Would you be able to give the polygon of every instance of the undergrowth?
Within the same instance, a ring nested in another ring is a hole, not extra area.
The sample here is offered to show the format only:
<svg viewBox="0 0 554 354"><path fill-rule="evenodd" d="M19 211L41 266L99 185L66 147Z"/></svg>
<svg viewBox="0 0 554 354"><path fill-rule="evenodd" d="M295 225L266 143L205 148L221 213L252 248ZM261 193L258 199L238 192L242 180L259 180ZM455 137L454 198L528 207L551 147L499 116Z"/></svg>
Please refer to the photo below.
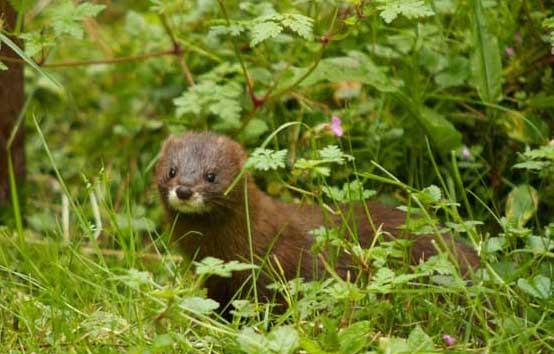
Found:
<svg viewBox="0 0 554 354"><path fill-rule="evenodd" d="M0 43L14 48L27 67L25 83L27 102L24 108L28 178L23 188L13 188L13 199L0 228L0 352L261 353L411 353L452 352L554 353L553 259L554 239L554 148L551 132L554 114L553 46L553 1L415 0L220 1L204 0L90 2L60 1L9 1L19 12L17 28L8 30L0 19ZM226 264L216 259L183 259L169 239L170 226L164 219L152 177L161 141L168 133L188 130L218 130L242 142L251 151L247 166L261 188L274 197L294 203L315 203L332 212L337 204L376 199L416 215L404 225L411 233L450 234L472 246L481 255L481 268L465 280L445 253L416 266L406 263L406 241L380 242L368 250L346 239L334 229L314 229L312 253L341 247L351 253L362 276L341 280L330 267L325 281L283 280L275 269L273 287L282 293L288 306L279 312L250 293L231 303L230 316L220 316L221 305L207 298L203 285L207 277L253 268L248 259ZM24 50L8 38L24 41Z"/></svg>

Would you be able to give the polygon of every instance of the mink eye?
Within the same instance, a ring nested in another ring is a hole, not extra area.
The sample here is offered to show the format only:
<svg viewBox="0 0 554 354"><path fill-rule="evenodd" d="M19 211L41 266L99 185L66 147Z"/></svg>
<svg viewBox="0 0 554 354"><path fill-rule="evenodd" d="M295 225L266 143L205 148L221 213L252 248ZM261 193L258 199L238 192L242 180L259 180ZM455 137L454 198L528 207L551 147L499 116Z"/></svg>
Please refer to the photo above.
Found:
<svg viewBox="0 0 554 354"><path fill-rule="evenodd" d="M214 183L216 179L216 174L212 172L210 172L206 174L206 180L211 183Z"/></svg>
<svg viewBox="0 0 554 354"><path fill-rule="evenodd" d="M177 172L177 171L176 167L171 167L169 171L169 177L172 178L176 176Z"/></svg>

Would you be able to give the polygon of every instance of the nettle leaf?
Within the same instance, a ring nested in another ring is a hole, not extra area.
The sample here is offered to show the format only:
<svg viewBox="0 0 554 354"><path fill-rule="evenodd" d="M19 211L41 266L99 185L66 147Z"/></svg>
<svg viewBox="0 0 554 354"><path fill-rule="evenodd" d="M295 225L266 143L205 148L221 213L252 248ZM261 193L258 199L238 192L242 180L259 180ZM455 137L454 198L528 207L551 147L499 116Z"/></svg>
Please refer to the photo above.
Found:
<svg viewBox="0 0 554 354"><path fill-rule="evenodd" d="M517 285L521 290L530 295L537 298L542 299L547 299L551 297L553 293L552 288L551 279L545 276L541 275L536 275L533 279L529 280L522 278L518 279Z"/></svg>
<svg viewBox="0 0 554 354"><path fill-rule="evenodd" d="M420 0L377 0L377 9L381 11L380 15L386 23L390 23L400 15L402 15L409 19L419 18L431 16L435 14L429 5L425 4L425 2Z"/></svg>
<svg viewBox="0 0 554 354"><path fill-rule="evenodd" d="M241 271L259 268L256 265L241 263L237 261L231 261L225 264L224 261L214 257L205 257L202 261L198 262L194 262L196 269L196 274L201 275L215 275L226 278L231 277L233 271Z"/></svg>
<svg viewBox="0 0 554 354"><path fill-rule="evenodd" d="M64 1L64 2L56 6L51 7L50 14L52 22L52 26L55 34L59 36L62 35L68 35L82 40L84 33L81 22L87 17L94 17L105 8L105 5L99 5L86 2L76 5L71 1Z"/></svg>
<svg viewBox="0 0 554 354"><path fill-rule="evenodd" d="M270 170L274 170L285 167L285 161L287 154L287 150L285 149L277 151L269 149L261 148L256 148L248 159L246 163L246 168L252 168L265 171Z"/></svg>
<svg viewBox="0 0 554 354"><path fill-rule="evenodd" d="M179 118L186 114L190 114L198 116L203 116L212 114L220 118L218 122L214 124L214 129L221 129L223 130L237 128L240 126L240 115L242 108L240 104L239 99L242 94L242 88L238 82L231 82L224 84L219 84L213 81L209 80L190 87L179 97L173 100L176 107L176 114Z"/></svg>
<svg viewBox="0 0 554 354"><path fill-rule="evenodd" d="M184 299L179 303L179 307L195 313L202 314L207 314L217 309L220 305L219 303L211 299L198 297L189 297Z"/></svg>

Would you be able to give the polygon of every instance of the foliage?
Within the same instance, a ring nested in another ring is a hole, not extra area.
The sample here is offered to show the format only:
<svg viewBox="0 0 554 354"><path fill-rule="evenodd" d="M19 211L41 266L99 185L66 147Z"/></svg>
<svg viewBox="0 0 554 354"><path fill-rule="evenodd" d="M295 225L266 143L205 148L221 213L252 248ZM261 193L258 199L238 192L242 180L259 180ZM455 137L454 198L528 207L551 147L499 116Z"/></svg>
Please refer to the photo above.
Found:
<svg viewBox="0 0 554 354"><path fill-rule="evenodd" d="M553 346L554 157L553 153L554 75L551 64L554 45L554 15L552 2L468 0L332 0L298 1L149 0L109 2L9 0L19 12L16 28L9 30L0 18L0 45L12 48L27 66L25 88L28 101L24 110L28 180L24 216L28 228L20 236L9 219L0 229L0 346L4 351L43 352L255 352L280 353L523 352L552 352ZM251 152L246 166L263 188L275 198L315 204L345 219L342 227L312 229L312 249L330 264L323 280L273 278L271 286L282 294L282 302L256 298L246 291L227 308L206 296L204 284L213 275L229 277L235 272L259 275L268 270L244 260L227 262L214 258L183 260L175 256L152 177L161 141L170 133L190 129L219 131L237 139ZM381 242L363 248L346 217L337 207L373 198L394 205L410 214L403 228L416 234L453 234L481 253L483 265L468 283L459 277L456 264L444 253L416 266L408 263L407 240L392 239L375 224ZM337 277L330 266L343 251L354 259L348 280ZM0 70L7 70L8 60L0 56ZM270 308L287 303L283 313Z"/></svg>

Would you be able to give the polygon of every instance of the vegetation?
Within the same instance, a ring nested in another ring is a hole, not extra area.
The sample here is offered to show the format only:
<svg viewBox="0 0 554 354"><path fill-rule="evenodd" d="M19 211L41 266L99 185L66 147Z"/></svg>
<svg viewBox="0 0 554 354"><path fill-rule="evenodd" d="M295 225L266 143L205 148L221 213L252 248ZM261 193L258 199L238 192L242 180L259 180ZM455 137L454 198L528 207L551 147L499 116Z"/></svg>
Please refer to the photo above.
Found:
<svg viewBox="0 0 554 354"><path fill-rule="evenodd" d="M540 353L554 352L554 145L551 132L554 127L554 3L549 0L395 0L225 1L221 0L55 1L9 0L18 13L15 29L8 29L0 17L0 45L12 47L26 65L24 109L28 179L24 188L17 189L8 218L0 229L0 346L2 352L93 352L398 353L463 352ZM423 216L406 224L414 233L449 232L473 245L482 257L482 268L466 283L443 254L415 267L404 263L405 249L403 242L382 243L366 251L332 230L314 230L314 252L341 246L359 258L359 266L369 270L367 279L341 280L331 274L325 282L275 281L289 303L286 313L272 313L268 305L251 296L234 302L231 321L218 316L218 304L204 296L203 281L211 274L223 274L251 267L242 263L223 264L216 259L182 260L168 241L168 232L152 177L161 141L170 133L189 129L221 131L239 140L252 151L248 164L262 188L278 199L326 204L375 198ZM5 69L6 58L0 57L0 69Z"/></svg>

